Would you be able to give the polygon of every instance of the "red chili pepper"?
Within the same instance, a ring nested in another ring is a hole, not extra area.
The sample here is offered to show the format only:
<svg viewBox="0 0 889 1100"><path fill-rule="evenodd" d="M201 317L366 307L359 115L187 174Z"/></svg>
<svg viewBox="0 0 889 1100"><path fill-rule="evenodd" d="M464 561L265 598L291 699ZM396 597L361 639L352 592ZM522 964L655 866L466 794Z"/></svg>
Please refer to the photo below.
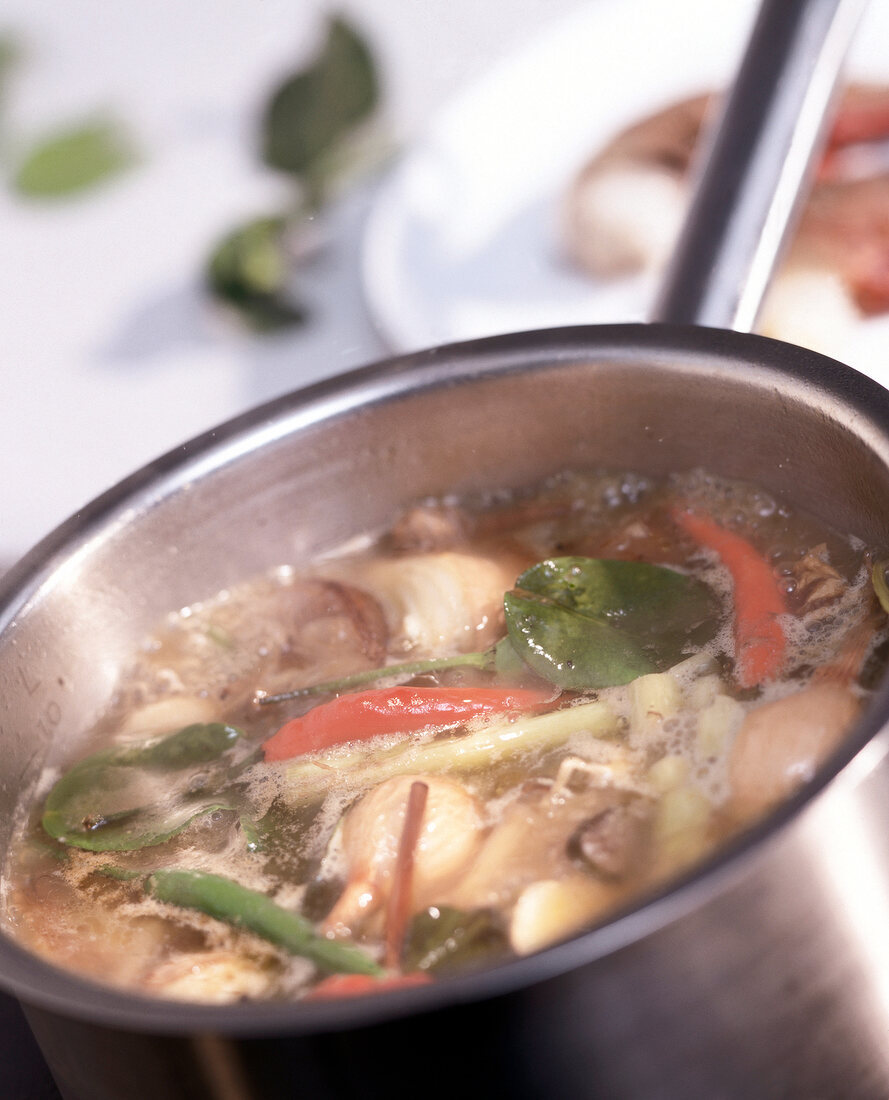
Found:
<svg viewBox="0 0 889 1100"><path fill-rule="evenodd" d="M357 974L333 974L318 983L305 999L309 1001L335 999L343 997L357 996L400 988L405 988L433 983L432 978L424 971L416 971L405 974L394 974L382 977Z"/></svg>
<svg viewBox="0 0 889 1100"><path fill-rule="evenodd" d="M524 710L539 706L551 699L552 693L525 689L396 687L342 695L288 722L264 744L264 752L266 761L279 761L347 742L390 733L409 733L431 726L444 726L461 724L473 718L513 710Z"/></svg>
<svg viewBox="0 0 889 1100"><path fill-rule="evenodd" d="M779 674L785 658L786 637L776 617L786 612L785 601L770 565L747 540L720 526L707 516L678 508L673 510L673 518L698 544L716 552L731 575L734 583L734 631L736 650L736 675L741 687L752 687Z"/></svg>

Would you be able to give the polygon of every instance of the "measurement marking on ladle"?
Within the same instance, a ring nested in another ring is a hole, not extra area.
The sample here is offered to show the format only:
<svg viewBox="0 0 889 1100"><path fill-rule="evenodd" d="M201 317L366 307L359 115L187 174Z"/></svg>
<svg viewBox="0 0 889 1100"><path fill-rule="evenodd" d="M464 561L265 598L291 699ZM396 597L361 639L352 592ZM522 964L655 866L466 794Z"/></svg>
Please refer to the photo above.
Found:
<svg viewBox="0 0 889 1100"><path fill-rule="evenodd" d="M20 665L17 669L18 675L21 682L30 697L38 691L41 686L42 680L32 680L24 667Z"/></svg>
<svg viewBox="0 0 889 1100"><path fill-rule="evenodd" d="M36 719L36 724L41 733L47 736L51 735L53 728L57 727L60 723L62 718L62 711L58 702L53 699L49 699L45 705L42 712Z"/></svg>
<svg viewBox="0 0 889 1100"><path fill-rule="evenodd" d="M49 737L60 724L63 717L63 712L60 704L55 698L49 697L42 703L40 711L34 720L38 729L45 737ZM32 679L25 667L20 665L17 669L18 677L29 697L34 697L41 689L44 682L40 679Z"/></svg>

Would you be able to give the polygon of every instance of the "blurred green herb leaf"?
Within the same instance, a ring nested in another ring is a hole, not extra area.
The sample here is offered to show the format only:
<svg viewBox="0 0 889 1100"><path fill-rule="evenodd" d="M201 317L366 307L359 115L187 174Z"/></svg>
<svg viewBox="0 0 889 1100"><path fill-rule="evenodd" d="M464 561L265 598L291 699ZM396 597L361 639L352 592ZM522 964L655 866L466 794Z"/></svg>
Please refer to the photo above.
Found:
<svg viewBox="0 0 889 1100"><path fill-rule="evenodd" d="M207 263L207 283L214 298L237 311L244 323L255 332L268 332L304 322L308 312L288 294L287 280L297 262L287 244L298 237L303 244L309 216L322 210L335 184L355 165L358 133L374 114L380 99L379 80L372 52L358 32L340 17L330 18L323 43L310 62L283 81L270 97L261 122L261 147L264 163L291 176L297 188L290 215L257 218L231 231L215 248Z"/></svg>
<svg viewBox="0 0 889 1100"><path fill-rule="evenodd" d="M207 276L209 288L215 297L235 309L246 325L255 331L266 332L303 321L306 313L299 304L288 297L286 291L289 263L285 242L288 225L287 218L279 216L258 218L231 232L218 244L209 258Z"/></svg>
<svg viewBox="0 0 889 1100"><path fill-rule="evenodd" d="M19 193L31 198L54 199L83 192L116 175L134 163L135 157L130 144L118 123L104 120L83 123L57 132L34 146L20 165L12 181Z"/></svg>
<svg viewBox="0 0 889 1100"><path fill-rule="evenodd" d="M319 52L309 65L286 80L271 97L263 120L262 155L267 165L296 176L313 193L320 189L319 176L323 178L322 163L342 140L372 115L379 101L379 84L373 55L359 34L341 18L332 18L328 24L326 38Z"/></svg>

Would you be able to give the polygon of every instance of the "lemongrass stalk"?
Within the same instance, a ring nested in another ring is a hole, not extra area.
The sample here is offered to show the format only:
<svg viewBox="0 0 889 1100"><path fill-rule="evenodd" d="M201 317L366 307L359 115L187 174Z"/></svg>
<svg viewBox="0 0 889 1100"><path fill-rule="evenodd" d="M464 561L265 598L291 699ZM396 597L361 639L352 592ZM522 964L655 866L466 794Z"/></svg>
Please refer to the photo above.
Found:
<svg viewBox="0 0 889 1100"><path fill-rule="evenodd" d="M354 746L344 753L336 751L306 755L284 765L284 798L291 803L308 802L322 797L331 789L340 786L371 787L396 775L470 772L483 769L520 754L547 751L565 744L573 735L585 733L592 737L612 737L620 732L620 719L605 702L595 701L563 708L541 715L489 721L460 736L418 743L409 740L383 752L372 748L355 751Z"/></svg>

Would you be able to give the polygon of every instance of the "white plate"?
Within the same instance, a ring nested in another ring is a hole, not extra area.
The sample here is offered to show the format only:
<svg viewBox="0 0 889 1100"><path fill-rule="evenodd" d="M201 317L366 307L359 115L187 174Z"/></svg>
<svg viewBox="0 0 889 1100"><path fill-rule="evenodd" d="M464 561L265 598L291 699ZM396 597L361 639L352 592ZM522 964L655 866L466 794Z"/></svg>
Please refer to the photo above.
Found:
<svg viewBox="0 0 889 1100"><path fill-rule="evenodd" d="M363 276L366 296L377 326L395 350L408 350L454 340L554 325L643 319L654 287L651 275L603 283L574 270L560 252L558 221L561 198L575 170L621 127L677 98L725 85L731 79L757 6L750 0L718 5L706 0L601 0L578 10L522 52L506 60L451 104L404 157L381 191L366 230ZM858 35L849 68L859 78L889 80L889 5L874 3ZM889 321L859 323L842 335L842 346L820 348L879 376L889 343Z"/></svg>

